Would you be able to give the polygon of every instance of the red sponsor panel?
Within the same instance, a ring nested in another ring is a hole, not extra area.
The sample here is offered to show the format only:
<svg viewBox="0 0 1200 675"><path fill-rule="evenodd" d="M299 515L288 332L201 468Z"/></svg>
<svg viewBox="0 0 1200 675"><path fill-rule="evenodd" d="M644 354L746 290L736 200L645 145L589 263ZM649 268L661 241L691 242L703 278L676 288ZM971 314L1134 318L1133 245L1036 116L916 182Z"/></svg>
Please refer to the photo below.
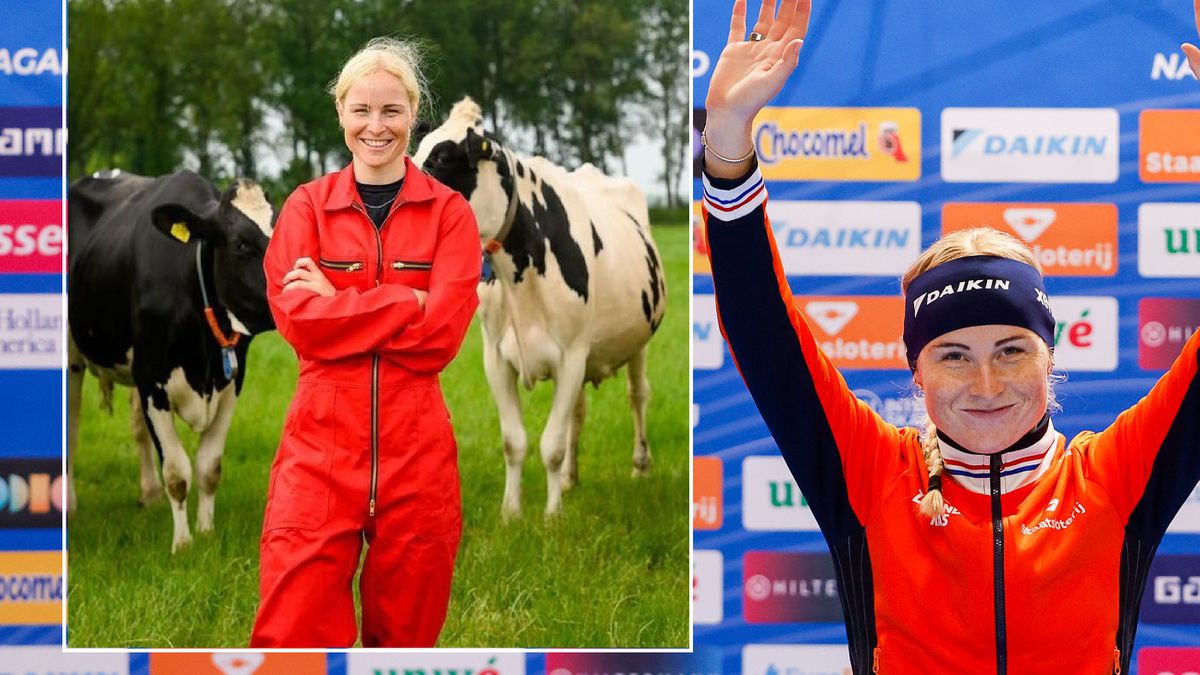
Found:
<svg viewBox="0 0 1200 675"><path fill-rule="evenodd" d="M796 305L811 327L818 343L839 369L860 369L873 370L890 369L907 370L904 345L901 338L903 326L903 299L899 297L880 296L800 296L795 298Z"/></svg>
<svg viewBox="0 0 1200 675"><path fill-rule="evenodd" d="M1181 353L1183 346L1191 335L1200 328L1200 299L1146 298L1139 301L1139 367L1148 370L1167 370Z"/></svg>
<svg viewBox="0 0 1200 675"><path fill-rule="evenodd" d="M693 527L697 530L715 530L721 527L723 520L722 496L723 492L723 466L719 457L694 457L693 462Z"/></svg>
<svg viewBox="0 0 1200 675"><path fill-rule="evenodd" d="M1137 664L1138 672L1147 675L1188 675L1200 672L1200 648L1190 647L1143 647L1137 653Z"/></svg>
<svg viewBox="0 0 1200 675"><path fill-rule="evenodd" d="M61 273L64 244L64 234L62 224L62 202L58 200L2 200L0 204L0 273Z"/></svg>
<svg viewBox="0 0 1200 675"><path fill-rule="evenodd" d="M1047 276L1114 276L1118 266L1118 212L1115 204L1090 203L946 203L942 211L942 235L969 228L984 226L1008 233L1024 241L1035 254Z"/></svg>
<svg viewBox="0 0 1200 675"><path fill-rule="evenodd" d="M843 620L843 613L838 596L837 579L832 557L827 553L801 553L774 551L747 551L743 558L743 615L746 623L838 622Z"/></svg>

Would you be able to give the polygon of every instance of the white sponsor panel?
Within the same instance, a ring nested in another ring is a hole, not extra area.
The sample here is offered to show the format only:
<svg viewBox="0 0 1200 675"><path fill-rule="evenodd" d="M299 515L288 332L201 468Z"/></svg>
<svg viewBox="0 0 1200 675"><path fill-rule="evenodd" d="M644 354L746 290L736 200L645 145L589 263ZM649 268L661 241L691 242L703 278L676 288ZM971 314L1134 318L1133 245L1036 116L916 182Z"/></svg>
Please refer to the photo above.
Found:
<svg viewBox="0 0 1200 675"><path fill-rule="evenodd" d="M1200 533L1200 484L1193 490L1170 524L1167 531L1171 533Z"/></svg>
<svg viewBox="0 0 1200 675"><path fill-rule="evenodd" d="M61 294L0 294L0 369L60 369L65 358L61 335L64 321L61 304Z"/></svg>
<svg viewBox="0 0 1200 675"><path fill-rule="evenodd" d="M851 671L851 664L847 645L798 645L748 644L743 649L743 675L848 675Z"/></svg>
<svg viewBox="0 0 1200 675"><path fill-rule="evenodd" d="M742 466L742 512L744 529L752 531L818 531L819 527L807 503L793 479L784 459L779 456L751 456L744 458Z"/></svg>
<svg viewBox="0 0 1200 675"><path fill-rule="evenodd" d="M715 296L697 294L692 297L693 315L692 346L693 350L693 368L699 370L711 370L720 369L723 365L725 349L724 341L720 333L716 311Z"/></svg>
<svg viewBox="0 0 1200 675"><path fill-rule="evenodd" d="M1115 298L1104 296L1056 296L1051 298L1051 309L1056 320L1055 368L1071 371L1114 371L1118 363L1118 303Z"/></svg>
<svg viewBox="0 0 1200 675"><path fill-rule="evenodd" d="M0 653L0 675L129 675L129 656L125 654L73 653L65 654L60 647L2 647Z"/></svg>
<svg viewBox="0 0 1200 675"><path fill-rule="evenodd" d="M771 202L771 223L780 257L786 273L790 275L818 275L899 276L921 253L921 210L918 202L824 201L784 201Z"/></svg>
<svg viewBox="0 0 1200 675"><path fill-rule="evenodd" d="M1055 182L1110 183L1117 181L1119 171L1119 117L1116 109L1102 108L945 108L941 118L941 170L943 179L949 182Z"/></svg>
<svg viewBox="0 0 1200 675"><path fill-rule="evenodd" d="M923 428L927 420L926 409L922 401L914 396L904 396L889 394L881 395L870 389L864 388L858 388L851 391L855 396L869 406L887 422L898 427L908 427Z"/></svg>
<svg viewBox="0 0 1200 675"><path fill-rule="evenodd" d="M1190 203L1145 203L1138 207L1138 264L1139 274L1146 277L1181 277L1200 278L1200 204Z"/></svg>
<svg viewBox="0 0 1200 675"><path fill-rule="evenodd" d="M694 550L692 581L693 623L699 625L719 624L723 619L723 600L724 596L723 579L724 568L722 551L717 550Z"/></svg>
<svg viewBox="0 0 1200 675"><path fill-rule="evenodd" d="M350 652L347 656L346 675L390 675L394 670L397 675L437 675L454 672L458 675L525 675L525 658L523 653L490 653L486 652L464 653L422 653L418 652L396 653L370 653Z"/></svg>

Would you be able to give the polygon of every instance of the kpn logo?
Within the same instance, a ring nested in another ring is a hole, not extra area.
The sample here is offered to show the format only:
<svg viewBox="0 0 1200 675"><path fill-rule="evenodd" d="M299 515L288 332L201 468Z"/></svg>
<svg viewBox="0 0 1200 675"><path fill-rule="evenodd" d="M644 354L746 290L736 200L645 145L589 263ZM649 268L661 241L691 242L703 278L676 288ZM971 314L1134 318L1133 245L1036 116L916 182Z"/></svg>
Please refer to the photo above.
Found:
<svg viewBox="0 0 1200 675"><path fill-rule="evenodd" d="M751 456L744 459L742 466L743 528L752 531L818 531L818 526L806 499L793 479L783 457L777 456Z"/></svg>

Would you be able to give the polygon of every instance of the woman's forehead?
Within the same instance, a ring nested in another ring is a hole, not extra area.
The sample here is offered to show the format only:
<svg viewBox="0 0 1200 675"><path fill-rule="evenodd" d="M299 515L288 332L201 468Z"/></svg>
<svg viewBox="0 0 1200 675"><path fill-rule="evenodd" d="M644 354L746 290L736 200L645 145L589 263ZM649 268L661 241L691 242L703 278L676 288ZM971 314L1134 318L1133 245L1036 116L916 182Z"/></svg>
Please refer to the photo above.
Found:
<svg viewBox="0 0 1200 675"><path fill-rule="evenodd" d="M997 324L965 327L943 334L930 343L929 347L935 348L953 346L963 346L980 349L990 349L1002 343L1037 339L1037 335L1032 331L1023 327Z"/></svg>
<svg viewBox="0 0 1200 675"><path fill-rule="evenodd" d="M408 91L398 77L386 71L375 71L357 79L348 89L344 98L344 103L351 104L392 105L390 104L407 105L409 101Z"/></svg>

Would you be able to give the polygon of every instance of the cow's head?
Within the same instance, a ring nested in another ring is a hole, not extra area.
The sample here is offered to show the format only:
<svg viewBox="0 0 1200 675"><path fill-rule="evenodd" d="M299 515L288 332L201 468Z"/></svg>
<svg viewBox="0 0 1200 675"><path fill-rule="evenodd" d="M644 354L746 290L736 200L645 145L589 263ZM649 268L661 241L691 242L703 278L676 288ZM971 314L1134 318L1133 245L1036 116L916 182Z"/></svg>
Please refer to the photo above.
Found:
<svg viewBox="0 0 1200 675"><path fill-rule="evenodd" d="M508 153L482 127L482 110L469 96L455 104L445 122L422 138L413 161L439 181L464 195L470 203L477 219L481 238L485 242L494 237L503 226L513 188L511 163Z"/></svg>
<svg viewBox="0 0 1200 675"><path fill-rule="evenodd" d="M152 209L151 218L156 228L174 240L185 243L194 238L202 239L213 254L213 280L220 302L228 311L235 330L250 335L273 329L274 323L266 300L266 281L263 269L263 258L273 227L273 210L259 185L249 179L238 179L221 196L198 208L176 203L164 203Z"/></svg>

